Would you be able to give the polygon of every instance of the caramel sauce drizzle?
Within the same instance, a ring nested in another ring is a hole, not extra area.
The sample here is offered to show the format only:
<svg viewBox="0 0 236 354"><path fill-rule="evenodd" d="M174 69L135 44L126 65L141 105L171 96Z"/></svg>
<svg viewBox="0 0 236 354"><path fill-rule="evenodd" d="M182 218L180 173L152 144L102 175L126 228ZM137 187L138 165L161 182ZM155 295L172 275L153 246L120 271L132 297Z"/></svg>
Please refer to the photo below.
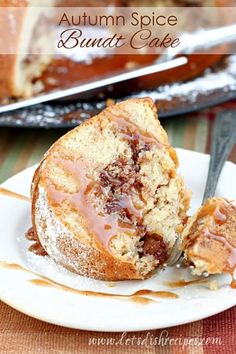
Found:
<svg viewBox="0 0 236 354"><path fill-rule="evenodd" d="M204 278L199 278L201 279L188 280L190 281L183 280L171 281L165 282L165 286L166 285L172 288L180 288L185 287L191 285L200 284L206 284L209 282Z"/></svg>
<svg viewBox="0 0 236 354"><path fill-rule="evenodd" d="M208 228L207 227L204 231L204 234L205 236L217 241L221 242L225 247L228 250L229 254L227 258L228 266L224 271L230 274L232 278L232 280L230 284L231 288L236 289L236 281L234 278L234 271L236 267L236 247L232 246L230 242L223 236L214 234L210 232ZM174 281L173 284L175 284L176 283ZM171 284L167 284L170 286L171 286ZM176 284L177 285L178 285L178 281ZM201 258L204 259L204 257ZM179 284L180 286L182 285L180 284ZM184 283L183 286L185 286Z"/></svg>
<svg viewBox="0 0 236 354"><path fill-rule="evenodd" d="M143 304L143 305L153 302L157 302L151 299L146 297L138 296L132 295L134 296L129 297L128 300L136 303Z"/></svg>
<svg viewBox="0 0 236 354"><path fill-rule="evenodd" d="M232 279L231 284L230 283L231 288L236 289L236 279Z"/></svg>
<svg viewBox="0 0 236 354"><path fill-rule="evenodd" d="M199 279L197 279L188 281L182 280L175 281L165 282L165 285L169 286L171 288L182 288L188 286L199 284L199 285L203 285L208 284L208 283L207 279L203 278ZM232 280L230 284L230 286L232 289L236 289L236 281L233 277Z"/></svg>
<svg viewBox="0 0 236 354"><path fill-rule="evenodd" d="M39 240L37 235L34 230L32 226L26 233L25 236L29 241L33 241L33 244L29 247L29 251L30 251L40 256L44 256L48 255L46 251L41 244Z"/></svg>
<svg viewBox="0 0 236 354"><path fill-rule="evenodd" d="M9 263L4 261L0 261L0 266L6 268L15 270L19 270L24 271L22 270L28 271L28 270L24 268L20 265L16 263Z"/></svg>
<svg viewBox="0 0 236 354"><path fill-rule="evenodd" d="M223 213L222 209L218 207L218 209L217 207L214 214L214 218L216 222L220 225L221 225L227 221L227 215Z"/></svg>
<svg viewBox="0 0 236 354"><path fill-rule="evenodd" d="M49 181L47 185L47 189L50 199L56 204L61 204L65 200L69 201L81 214L87 222L87 226L90 232L94 234L97 238L100 243L106 248L108 248L108 245L111 238L116 235L119 228L117 216L113 214L107 215L103 213L99 213L94 206L89 200L89 195L85 192L91 180L86 176L85 167L83 163L78 162L74 163L68 160L61 160L61 158L59 162L70 171L80 183L79 187L79 191L75 194L70 194L56 189L54 185ZM128 229L128 233L132 230ZM127 230L126 227L122 230Z"/></svg>
<svg viewBox="0 0 236 354"><path fill-rule="evenodd" d="M139 290L132 295L130 296L139 295L150 295L155 297L166 298L178 298L178 295L174 293L167 291L156 291L148 289L143 289Z"/></svg>
<svg viewBox="0 0 236 354"><path fill-rule="evenodd" d="M96 190L97 183L88 176L86 172L86 165L84 161L72 161L63 157L56 159L56 162L64 167L67 171L71 173L79 183L78 191L72 195L61 190L56 189L55 186L49 178L47 181L47 192L50 200L56 205L60 204L65 200L69 201L76 210L78 210L85 219L87 223L88 230L95 235L98 241L105 249L109 250L109 243L112 237L116 236L118 232L125 232L132 235L137 233L135 226L127 225L127 223L120 222L117 214L113 213L109 214L100 212L97 211L95 206L89 199L90 193ZM144 131L139 127L122 116L122 117L111 115L111 121L118 125L119 130L123 135L125 139L130 141L140 139L144 144L155 144L160 148L162 145L151 133ZM135 206L130 195L121 195L118 201L120 207L128 209L131 214L135 216L138 220L142 220L143 216L143 208Z"/></svg>
<svg viewBox="0 0 236 354"><path fill-rule="evenodd" d="M36 234L33 229L34 228L30 228L26 233L26 238L31 241L36 241L29 247L29 251L30 251L38 255L43 256L47 255L47 253L42 246ZM0 194L7 196L25 201L30 202L30 198L28 197L17 193L6 189L4 188L0 188Z"/></svg>
<svg viewBox="0 0 236 354"><path fill-rule="evenodd" d="M41 242L36 242L32 244L28 249L29 251L34 253L39 256L44 256L48 255L46 251L42 246L40 243Z"/></svg>
<svg viewBox="0 0 236 354"><path fill-rule="evenodd" d="M213 233L209 230L209 226L206 226L204 230L203 229L204 236L208 237L221 243L228 252L229 254L227 260L228 266L224 271L232 276L232 281L230 286L234 289L236 288L236 281L233 277L234 271L236 267L236 249L223 235ZM226 200L219 205L218 203L206 204L204 207L202 207L198 214L199 219L203 218L207 216L212 216L216 224L220 226L227 222L228 218L227 202ZM187 245L185 248L191 247L195 240L190 237L187 241Z"/></svg>
<svg viewBox="0 0 236 354"><path fill-rule="evenodd" d="M213 204L207 205L201 209L198 215L199 218L202 218L206 216L211 215L214 217L214 221L219 225L220 225L224 224L227 220L227 212L223 206L224 205L219 205L215 203L211 203Z"/></svg>
<svg viewBox="0 0 236 354"><path fill-rule="evenodd" d="M85 296L97 297L110 298L115 298L128 300L136 302L143 304L154 302L154 300L146 296L148 295L153 297L162 298L169 298L174 299L179 298L177 294L167 291L158 291L146 289L139 290L129 295L116 294L99 292L87 290L78 290L65 285L63 285L50 279L35 272L25 268L18 264L14 263L9 263L4 261L0 261L0 266L4 267L8 269L19 270L24 271L37 276L40 278L34 279L30 279L29 282L35 285L45 287L50 287L77 294Z"/></svg>
<svg viewBox="0 0 236 354"><path fill-rule="evenodd" d="M204 235L222 243L229 252L228 261L228 265L230 273L233 274L234 270L236 266L236 247L232 246L230 242L224 237L223 236L214 234L210 232L208 228L207 227L204 231Z"/></svg>
<svg viewBox="0 0 236 354"><path fill-rule="evenodd" d="M111 121L115 123L118 127L120 131L123 135L126 140L131 141L138 139L141 140L146 143L149 143L157 145L160 149L164 144L160 143L160 141L155 138L152 134L142 129L137 125L129 120L129 119L125 117L126 112L125 111L123 116L119 115L112 114Z"/></svg>
<svg viewBox="0 0 236 354"><path fill-rule="evenodd" d="M36 233L35 232L33 227L29 228L25 235L28 240L31 241L38 241L38 238Z"/></svg>
<svg viewBox="0 0 236 354"><path fill-rule="evenodd" d="M144 303L153 301L152 299L145 297L145 296L149 295L154 297L163 298L178 298L177 294L165 291L156 291L145 289L139 290L129 295L116 294L108 293L98 292L87 290L79 290L66 286L60 284L56 282L50 280L40 279L31 279L30 282L36 285L40 286L44 286L53 287L66 291L86 296L115 298L128 299L129 299L140 302L141 298Z"/></svg>
<svg viewBox="0 0 236 354"><path fill-rule="evenodd" d="M4 188L0 187L0 194L2 194L2 195L18 199L25 201L30 202L30 198L26 196L20 194L9 190Z"/></svg>
<svg viewBox="0 0 236 354"><path fill-rule="evenodd" d="M197 220L208 216L212 216L214 218L214 222L218 225L220 226L227 222L227 213L226 206L220 205L219 206L216 202L214 203L206 203L199 211L197 216ZM186 243L185 248L186 249L192 246L194 243L197 236L193 237L193 233L191 233L185 242ZM194 225L196 225L197 221L196 222L195 220Z"/></svg>

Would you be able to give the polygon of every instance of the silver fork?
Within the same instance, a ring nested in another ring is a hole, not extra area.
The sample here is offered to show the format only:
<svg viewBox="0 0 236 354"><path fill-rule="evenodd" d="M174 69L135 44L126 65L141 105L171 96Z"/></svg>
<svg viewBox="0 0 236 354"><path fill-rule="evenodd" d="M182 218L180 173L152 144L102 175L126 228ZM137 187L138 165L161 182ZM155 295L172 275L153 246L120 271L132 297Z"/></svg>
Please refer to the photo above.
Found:
<svg viewBox="0 0 236 354"><path fill-rule="evenodd" d="M233 147L236 142L236 113L233 111L222 111L217 117L215 122L212 136L211 149L211 153L208 174L207 180L203 197L202 204L209 198L214 196L219 178L225 162L227 159ZM167 265L170 266L178 265L180 266L184 258L183 253L181 249L181 238L178 238L175 243L173 247L170 255L167 261Z"/></svg>

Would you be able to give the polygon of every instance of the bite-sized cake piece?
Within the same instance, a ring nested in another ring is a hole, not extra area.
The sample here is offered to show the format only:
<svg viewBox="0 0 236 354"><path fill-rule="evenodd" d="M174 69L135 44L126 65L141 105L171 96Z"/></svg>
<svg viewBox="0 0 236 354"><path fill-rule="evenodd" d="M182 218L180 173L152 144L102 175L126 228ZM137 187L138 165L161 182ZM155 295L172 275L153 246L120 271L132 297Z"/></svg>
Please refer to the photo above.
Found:
<svg viewBox="0 0 236 354"><path fill-rule="evenodd" d="M186 227L183 232L183 241L182 246L186 259L194 265L193 273L200 275L205 272L209 274L226 273L233 274L236 264L236 207L234 203L222 198L211 198L190 218Z"/></svg>
<svg viewBox="0 0 236 354"><path fill-rule="evenodd" d="M32 80L40 76L43 71L51 61L53 54L53 31L51 27L50 16L50 8L40 7L46 5L38 0L0 0L0 9L1 13L0 30L1 35L4 41L0 41L0 56L0 102L11 97L15 97L32 96L34 88L32 84ZM46 6L54 6L54 0L48 0ZM35 7L35 10L29 10Z"/></svg>
<svg viewBox="0 0 236 354"><path fill-rule="evenodd" d="M187 209L189 204L189 193L186 192L182 178L177 173L178 162L175 150L170 146L165 132L158 121L155 106L150 98L131 99L109 107L99 114L68 133L57 141L47 152L35 174L32 186L32 219L34 228L43 247L53 259L78 274L104 280L143 279L150 276L157 267L165 263L176 239L182 231Z"/></svg>

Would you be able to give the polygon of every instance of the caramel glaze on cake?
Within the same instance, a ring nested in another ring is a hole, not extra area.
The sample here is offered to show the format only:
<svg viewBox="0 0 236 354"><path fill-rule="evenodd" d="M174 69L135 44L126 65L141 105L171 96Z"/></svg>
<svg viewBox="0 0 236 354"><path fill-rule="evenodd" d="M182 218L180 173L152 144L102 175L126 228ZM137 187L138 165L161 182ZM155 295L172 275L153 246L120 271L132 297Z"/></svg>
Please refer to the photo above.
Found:
<svg viewBox="0 0 236 354"><path fill-rule="evenodd" d="M167 136L158 120L152 99L145 98L128 100L109 107L101 113L68 133L60 139L49 149L35 174L32 186L32 218L34 229L44 249L55 261L82 275L105 280L143 279L152 275L154 270L165 262L176 239L181 234L189 202L189 195L186 191L182 179L177 173L178 160L175 152L168 142Z"/></svg>
<svg viewBox="0 0 236 354"><path fill-rule="evenodd" d="M208 274L225 273L233 274L234 270L236 267L236 206L228 200L221 198L211 198L200 208L194 216L190 218L188 224L183 233L183 241L182 245L186 259L194 265L194 273L199 275L206 271Z"/></svg>

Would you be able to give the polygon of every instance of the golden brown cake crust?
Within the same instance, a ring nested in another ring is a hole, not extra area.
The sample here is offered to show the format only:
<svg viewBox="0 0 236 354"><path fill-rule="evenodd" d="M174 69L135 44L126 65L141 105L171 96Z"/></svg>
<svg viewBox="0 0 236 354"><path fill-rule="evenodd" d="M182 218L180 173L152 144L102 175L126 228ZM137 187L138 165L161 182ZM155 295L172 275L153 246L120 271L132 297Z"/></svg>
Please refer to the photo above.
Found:
<svg viewBox="0 0 236 354"><path fill-rule="evenodd" d="M129 263L122 262L113 258L109 253L104 253L89 246L84 243L82 243L77 239L76 241L62 238L58 246L66 256L68 258L73 258L76 256L78 262L83 270L83 275L97 279L110 281L114 280L133 279L144 279L136 271L134 266ZM35 215L36 209L35 207L38 196L38 184L40 176L40 169L42 165L43 160L40 165L35 172L33 179L32 186L31 197L32 195L32 224L36 234L37 234L37 230L35 222ZM61 264L71 271L75 271L74 267L69 267L68 263L61 262ZM90 267L87 266L90 261ZM86 258L83 256L86 255Z"/></svg>
<svg viewBox="0 0 236 354"><path fill-rule="evenodd" d="M2 99L13 96L16 92L15 91L14 82L15 68L17 56L12 54L1 54L0 57L0 99ZM14 30L12 23L6 15L1 17L1 33L4 34L4 45L7 43L11 43L12 47L15 47L20 35L19 31L18 31L21 26L23 20L23 16L19 12L15 11L14 15L15 17L14 22L17 26ZM18 1L10 0L0 0L0 7L27 7L29 3L29 0L16 0ZM4 9L4 14L9 10ZM3 53L4 48L1 48L1 53ZM17 31L15 34L15 30Z"/></svg>
<svg viewBox="0 0 236 354"><path fill-rule="evenodd" d="M75 141L84 133L86 129L97 127L97 133L94 139L99 139L100 130L105 130L110 121L111 116L123 114L129 115L133 108L138 109L145 109L147 113L144 122L153 125L154 135L164 147L163 153L167 154L170 167L168 178L174 183L170 188L176 188L179 206L176 210L176 215L179 224L172 227L175 229L180 228L182 222L185 218L188 205L188 196L182 184L182 180L176 175L176 170L178 163L177 157L175 152L170 146L165 132L157 119L152 118L157 114L152 100L148 98L142 99L132 99L109 107L97 116L87 121L82 125L74 129L58 140L49 150L46 154L35 174L32 185L32 223L40 241L50 255L60 263L69 269L82 275L104 280L142 279L152 275L152 270L148 271L145 275L138 271L133 262L120 259L107 251L106 247L100 243L94 235L94 231L88 231L88 220L81 219L76 227L81 227L81 231L71 228L71 221L72 213L75 221L79 214L74 214L74 210L68 205L70 212L67 216L67 220L62 213L62 207L55 205L54 195L51 188L50 179L55 170L50 170L51 166L56 166L55 161L65 154L66 158L63 163L68 167L68 161L74 152L65 152L65 143L69 144L70 141L74 141L71 151L78 142ZM54 241L50 240L48 234L50 228L57 230L57 236ZM175 240L171 235L169 249ZM57 185L57 190L61 189L59 181ZM66 176L67 179L71 177L70 172ZM77 172L82 166L78 165ZM89 149L87 159L89 160ZM151 119L147 116L152 115ZM75 193L72 189L71 194Z"/></svg>
<svg viewBox="0 0 236 354"><path fill-rule="evenodd" d="M183 241L182 245L186 258L195 265L195 273L199 274L206 272L210 274L221 273L230 273L232 274L236 266L236 207L234 203L222 198L210 198L197 212L189 221L188 224L183 233Z"/></svg>

